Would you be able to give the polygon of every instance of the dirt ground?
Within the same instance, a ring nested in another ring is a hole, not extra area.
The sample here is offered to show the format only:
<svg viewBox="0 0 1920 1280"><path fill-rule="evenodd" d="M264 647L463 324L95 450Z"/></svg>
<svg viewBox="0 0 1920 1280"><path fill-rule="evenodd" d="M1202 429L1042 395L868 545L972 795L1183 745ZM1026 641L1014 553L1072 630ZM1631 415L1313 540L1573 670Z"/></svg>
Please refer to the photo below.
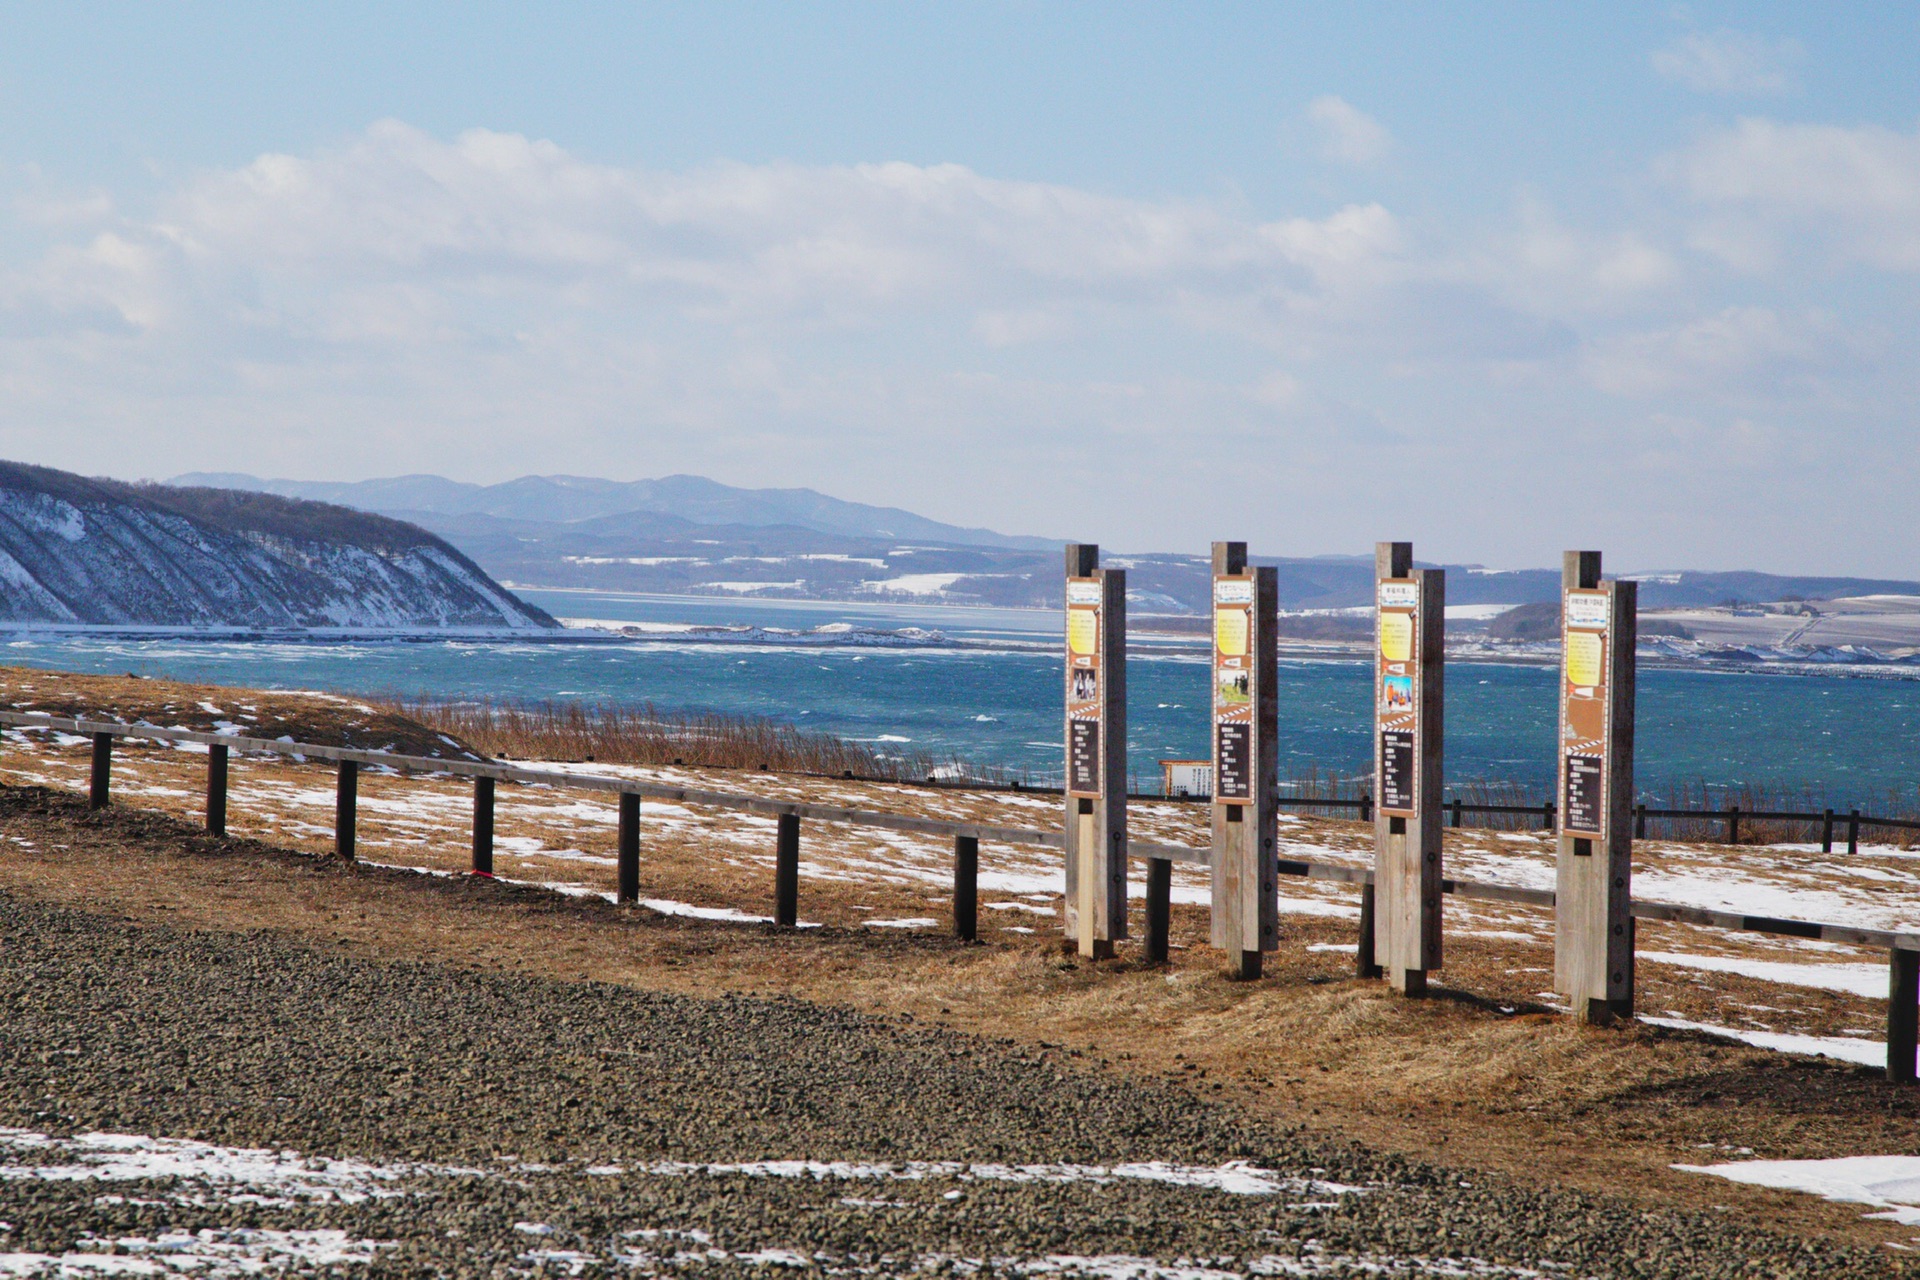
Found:
<svg viewBox="0 0 1920 1280"><path fill-rule="evenodd" d="M642 894L659 908L610 905L613 829L606 799L546 788L503 789L497 881L465 877L467 789L443 779L362 778L361 865L330 858L331 774L322 765L236 760L231 839L198 833L201 757L171 748L123 745L116 763L116 809L91 815L75 795L84 778L83 744L10 733L0 755L0 892L142 920L220 931L264 928L347 954L607 981L683 994L779 993L1036 1045L1120 1072L1176 1076L1250 1111L1387 1150L1665 1205L1714 1210L1776 1228L1920 1247L1914 1229L1864 1218L1861 1209L1672 1170L1742 1157L1807 1158L1920 1151L1920 1091L1887 1086L1877 1071L1653 1027L1581 1029L1553 1007L1550 917L1542 911L1449 902L1446 962L1431 999L1407 1002L1352 976L1353 894L1316 890L1284 917L1283 944L1258 982L1236 982L1210 948L1193 878L1176 881L1173 963L1151 968L1127 945L1115 961L1090 965L1060 951L1054 902L1038 888L1055 852L983 849L981 943L950 939L943 853L936 843L809 825L803 850L802 920L818 927L785 932L750 918L771 908L771 820L646 806ZM1885 1005L1858 996L1649 962L1640 967L1640 1007L1706 1022L1830 1035L1883 1027ZM847 782L823 799L1035 826L1051 820L1052 799L985 797ZM1711 931L1642 923L1641 950L1709 954L1743 945ZM1141 837L1196 843L1197 806L1143 806ZM1367 833L1355 823L1298 823L1289 837L1362 859ZM654 770L728 789L819 795L818 781ZM1494 833L1450 832L1449 860L1526 848ZM317 730L291 701L277 722L296 738ZM176 706L231 694L184 688L164 695ZM1680 860L1709 854L1681 849L1655 855ZM115 690L95 685L96 710ZM1013 823L1008 803L1032 807Z"/></svg>

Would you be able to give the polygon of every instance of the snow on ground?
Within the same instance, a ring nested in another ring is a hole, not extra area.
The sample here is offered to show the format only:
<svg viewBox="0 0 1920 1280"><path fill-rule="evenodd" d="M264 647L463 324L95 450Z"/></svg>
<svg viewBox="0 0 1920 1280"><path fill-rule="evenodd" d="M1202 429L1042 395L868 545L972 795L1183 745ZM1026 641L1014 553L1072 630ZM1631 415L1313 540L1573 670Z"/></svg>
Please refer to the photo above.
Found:
<svg viewBox="0 0 1920 1280"><path fill-rule="evenodd" d="M1883 1210L1866 1216L1920 1227L1920 1156L1886 1156L1860 1156L1810 1160L1756 1160L1707 1165L1675 1164L1674 1169L1719 1177L1746 1184L1798 1191L1839 1202L1864 1204Z"/></svg>
<svg viewBox="0 0 1920 1280"><path fill-rule="evenodd" d="M1678 1018L1639 1014L1637 1020L1653 1025L1676 1029L1697 1031L1780 1052L1827 1057L1867 1066L1882 1067L1887 1064L1887 1044L1863 1038L1810 1036L1714 1025Z"/></svg>
<svg viewBox="0 0 1920 1280"><path fill-rule="evenodd" d="M1719 956L1708 956L1660 951L1638 950L1635 959L1709 971L1735 973L1773 983L1846 992L1870 999L1885 999L1889 991L1889 975L1886 965L1852 964L1805 964Z"/></svg>

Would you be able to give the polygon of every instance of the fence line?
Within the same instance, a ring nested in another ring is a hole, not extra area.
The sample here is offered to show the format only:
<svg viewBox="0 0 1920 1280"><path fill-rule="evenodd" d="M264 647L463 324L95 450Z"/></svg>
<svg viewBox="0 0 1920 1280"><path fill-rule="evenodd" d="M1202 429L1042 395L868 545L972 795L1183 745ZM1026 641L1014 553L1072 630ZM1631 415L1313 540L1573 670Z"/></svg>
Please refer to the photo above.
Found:
<svg viewBox="0 0 1920 1280"><path fill-rule="evenodd" d="M956 933L972 939L977 922L958 909L977 900L978 843L982 840L1062 848L1062 832L929 818L595 775L477 761L466 761L20 712L0 711L0 725L68 732L91 739L90 804L97 809L110 804L111 744L116 736L209 746L207 825L215 834L224 834L229 753L234 750L337 764L335 841L341 858L354 858L359 767L367 764L401 773L472 778L475 783L474 870L491 875L492 811L497 782L579 789L616 795L620 804L618 899L638 900L639 799L643 798L770 815L777 819L775 923L793 925L797 909L799 820L810 819L954 839ZM1920 934L1734 913L1635 898L1632 917L1738 931L1834 941L1889 951L1888 1076L1895 1081L1914 1082L1920 1031ZM1152 864L1212 865L1210 849L1129 841L1128 858L1150 863L1147 956L1165 959L1170 878ZM1281 858L1277 867L1283 875L1356 885L1361 889L1362 933L1357 964L1364 975L1371 966L1370 930L1375 874L1366 867ZM1441 892L1467 899L1554 908L1554 891L1447 878ZM1542 813L1551 821L1552 805L1542 806L1477 806L1481 811ZM1371 807L1371 798L1350 801L1300 801L1311 804Z"/></svg>
<svg viewBox="0 0 1920 1280"><path fill-rule="evenodd" d="M1867 828L1920 831L1920 819L1877 817L1856 808L1844 811L1827 808L1820 811L1746 810L1735 804L1722 808L1674 808L1635 804L1636 838L1647 837L1646 820L1696 820L1725 823L1728 844L1737 844L1741 821L1783 821L1821 824L1823 852L1831 852L1837 827L1845 826L1849 853L1857 853L1860 831ZM960 778L898 779L847 774L804 774L799 776L967 792L1061 795L1060 786ZM1499 804L1452 799L1442 803L1453 827L1461 827L1463 814L1541 817L1544 831L1552 829L1557 806L1550 800L1535 804ZM1354 798L1277 795L1274 802L1283 808L1356 810L1361 821L1370 821L1373 803L1370 792ZM1132 790L1128 800L1181 803L1210 803L1213 797L1199 793L1167 793Z"/></svg>

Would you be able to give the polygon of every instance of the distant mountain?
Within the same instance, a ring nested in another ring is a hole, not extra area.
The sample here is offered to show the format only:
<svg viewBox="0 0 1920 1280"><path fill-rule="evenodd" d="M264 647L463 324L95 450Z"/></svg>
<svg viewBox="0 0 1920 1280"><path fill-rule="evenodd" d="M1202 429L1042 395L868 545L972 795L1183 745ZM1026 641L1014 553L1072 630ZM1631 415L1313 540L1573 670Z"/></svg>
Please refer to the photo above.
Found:
<svg viewBox="0 0 1920 1280"><path fill-rule="evenodd" d="M463 483L425 474L345 483L271 480L233 473L189 473L168 483L250 490L334 503L367 511L452 516L481 515L510 520L568 524L610 516L641 513L676 517L696 523L753 526L787 525L826 534L875 539L1035 550L1057 549L1062 543L1045 539L1007 536L987 529L952 526L901 510L839 500L808 489L741 489L689 474L628 482L569 476L530 476L489 486Z"/></svg>
<svg viewBox="0 0 1920 1280"><path fill-rule="evenodd" d="M464 484L436 476L413 476L348 483L305 482L200 473L178 480L321 499L408 520L441 535L501 581L529 587L839 599L887 599L974 605L1054 607L1062 602L1060 543L945 525L904 511L844 502L807 490L747 490L688 475L629 483L569 477L528 477L492 486ZM1920 583L1848 578L1784 577L1759 572L1679 572L1636 574L1643 610L1877 594L1920 594ZM1361 608L1372 603L1374 556L1256 557L1256 563L1277 565L1281 606L1289 611ZM1207 610L1209 559L1203 554L1107 555L1106 564L1127 569L1135 613L1196 614ZM1451 605L1515 605L1559 601L1558 569L1490 570L1474 565L1449 565L1446 597Z"/></svg>
<svg viewBox="0 0 1920 1280"><path fill-rule="evenodd" d="M557 625L549 616L512 596L462 553L425 529L393 519L315 502L227 489L126 484L0 461L0 621L154 625L419 628L426 627L546 628Z"/></svg>

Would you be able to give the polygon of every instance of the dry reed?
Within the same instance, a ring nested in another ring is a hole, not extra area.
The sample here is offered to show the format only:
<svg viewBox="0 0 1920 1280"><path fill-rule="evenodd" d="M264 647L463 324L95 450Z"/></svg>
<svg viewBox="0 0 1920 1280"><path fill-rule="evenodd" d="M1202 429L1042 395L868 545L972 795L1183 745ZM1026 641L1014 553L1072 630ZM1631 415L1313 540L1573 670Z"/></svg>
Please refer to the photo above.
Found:
<svg viewBox="0 0 1920 1280"><path fill-rule="evenodd" d="M421 697L388 697L379 700L385 707L459 739L495 758L765 770L894 781L919 780L954 771L925 752L882 753L868 746L765 718L714 713L665 712L649 705L496 699L450 701Z"/></svg>

